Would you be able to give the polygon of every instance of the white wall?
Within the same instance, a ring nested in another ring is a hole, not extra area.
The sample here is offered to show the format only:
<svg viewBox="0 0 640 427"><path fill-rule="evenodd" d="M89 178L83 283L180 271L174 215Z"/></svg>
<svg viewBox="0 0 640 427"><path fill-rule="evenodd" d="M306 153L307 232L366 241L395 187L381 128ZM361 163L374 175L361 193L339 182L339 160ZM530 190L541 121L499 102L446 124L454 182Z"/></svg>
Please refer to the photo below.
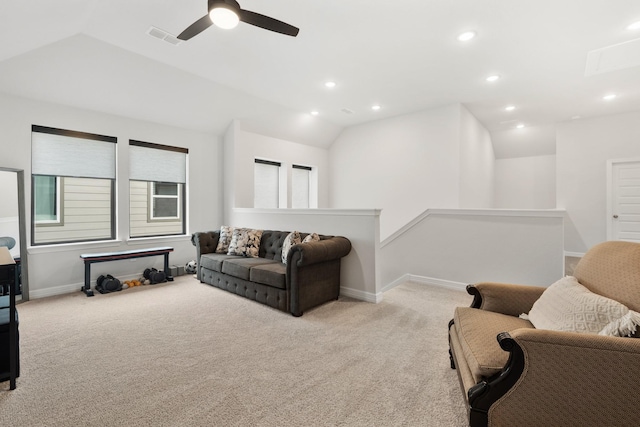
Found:
<svg viewBox="0 0 640 427"><path fill-rule="evenodd" d="M567 210L567 221L565 233L565 249L570 252L583 253L595 244L606 240L606 226L607 222L606 211L607 180L606 171L607 159L640 158L640 112L630 113L562 123L558 126L557 137L557 206Z"/></svg>
<svg viewBox="0 0 640 427"><path fill-rule="evenodd" d="M327 149L306 145L249 132L243 130L241 121L235 121L225 138L225 189L233 194L225 197L231 203L228 207L248 208L253 207L254 199L254 162L256 158L281 162L282 170L286 172L286 180L287 206L291 208L291 164L310 166L317 171L317 207L322 208L328 207L328 192L329 154ZM226 179L231 179L231 184L226 183ZM233 164L233 168L228 168L229 164Z"/></svg>
<svg viewBox="0 0 640 427"><path fill-rule="evenodd" d="M457 207L459 202L460 163L459 158L460 106L453 105L444 107L372 122L346 129L330 147L330 207L343 209L382 208L380 233L382 240L430 207Z"/></svg>
<svg viewBox="0 0 640 427"><path fill-rule="evenodd" d="M451 208L462 207L487 208L493 205L494 157L490 134L464 106L457 104L382 120L348 128L339 136L330 148L330 206L334 208L382 208L380 236L384 239L429 208Z"/></svg>
<svg viewBox="0 0 640 427"><path fill-rule="evenodd" d="M208 134L74 108L0 94L0 148L2 152L2 166L25 170L26 184L27 222L30 223L30 213L31 187L29 183L31 166L31 128L33 124L118 137L117 160L117 227L118 241L109 242L29 248L29 260L30 296L34 298L79 290L83 280L83 264L79 257L80 253L102 252L154 246L173 246L175 251L170 258L170 263L180 265L195 257L195 252L189 236L128 241L129 181L128 139L132 139L189 148L189 203L188 232L211 228L211 224L220 224L222 216L222 185L219 173L222 163L222 144L218 137ZM117 276L138 275L151 264L161 268L162 256L126 261L95 264L92 268L93 281L100 274L107 272Z"/></svg>
<svg viewBox="0 0 640 427"><path fill-rule="evenodd" d="M460 171L459 208L491 208L494 204L494 177L495 159L491 136L486 129L464 106L460 105Z"/></svg>
<svg viewBox="0 0 640 427"><path fill-rule="evenodd" d="M381 286L379 268L377 263L379 246L379 211L373 210L293 209L234 209L229 223L251 228L288 231L315 232L319 234L345 236L351 241L352 250L341 262L341 295L348 296L370 302L378 302L381 298Z"/></svg>
<svg viewBox="0 0 640 427"><path fill-rule="evenodd" d="M395 234L381 244L380 255L381 278L386 290L409 278L464 289L466 284L485 281L548 286L563 276L563 211L488 210L464 209L441 210L436 209L427 211L411 225Z"/></svg>
<svg viewBox="0 0 640 427"><path fill-rule="evenodd" d="M495 191L494 208L517 209L553 209L556 205L556 155L551 155L542 156L499 159L495 160L495 182L494 187Z"/></svg>

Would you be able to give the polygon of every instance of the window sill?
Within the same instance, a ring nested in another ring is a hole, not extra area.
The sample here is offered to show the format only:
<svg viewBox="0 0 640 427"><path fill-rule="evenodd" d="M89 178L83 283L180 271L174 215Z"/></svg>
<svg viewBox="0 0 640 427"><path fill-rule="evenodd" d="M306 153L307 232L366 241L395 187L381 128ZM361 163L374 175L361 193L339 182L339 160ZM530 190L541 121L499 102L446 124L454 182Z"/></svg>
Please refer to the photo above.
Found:
<svg viewBox="0 0 640 427"><path fill-rule="evenodd" d="M128 238L125 242L129 245L145 245L151 242L176 241L191 241L191 234L186 234L184 235L158 236L145 237L133 238Z"/></svg>
<svg viewBox="0 0 640 427"><path fill-rule="evenodd" d="M33 246L29 246L27 250L29 254L37 254L57 252L64 252L91 249L109 248L118 247L122 244L122 240L110 240L106 241L82 242L73 243L53 244Z"/></svg>

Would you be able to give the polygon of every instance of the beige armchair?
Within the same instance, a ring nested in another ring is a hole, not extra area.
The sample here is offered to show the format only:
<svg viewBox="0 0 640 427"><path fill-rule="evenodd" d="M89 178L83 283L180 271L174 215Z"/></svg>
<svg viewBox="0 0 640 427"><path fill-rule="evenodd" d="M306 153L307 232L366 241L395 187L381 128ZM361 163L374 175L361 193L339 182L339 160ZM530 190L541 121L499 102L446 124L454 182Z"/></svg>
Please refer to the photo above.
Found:
<svg viewBox="0 0 640 427"><path fill-rule="evenodd" d="M449 326L450 355L452 368L456 369L468 408L470 426L640 426L640 414L636 402L640 386L640 339L536 329L529 321L517 317L522 313L527 313L546 288L510 284L480 283L466 287L474 298L471 307L458 307ZM613 241L598 244L586 253L575 269L574 276L590 291L622 303L634 311L640 311L640 243Z"/></svg>

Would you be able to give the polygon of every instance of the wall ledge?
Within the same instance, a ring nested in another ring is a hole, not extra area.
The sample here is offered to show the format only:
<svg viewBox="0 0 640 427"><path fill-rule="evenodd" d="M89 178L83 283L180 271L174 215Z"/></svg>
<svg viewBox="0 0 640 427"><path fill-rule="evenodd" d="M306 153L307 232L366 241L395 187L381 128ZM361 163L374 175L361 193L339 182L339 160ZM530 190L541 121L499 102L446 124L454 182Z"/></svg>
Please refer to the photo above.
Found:
<svg viewBox="0 0 640 427"><path fill-rule="evenodd" d="M380 216L381 209L300 209L288 209L283 208L275 209L238 208L237 208L233 208L233 213L254 214L270 214L293 215L316 215L339 216Z"/></svg>
<svg viewBox="0 0 640 427"><path fill-rule="evenodd" d="M503 217L526 217L549 218L564 218L566 211L563 209L530 209L526 210L512 209L427 209L421 214L381 242L380 246L381 248L389 244L410 230L429 216L480 216Z"/></svg>

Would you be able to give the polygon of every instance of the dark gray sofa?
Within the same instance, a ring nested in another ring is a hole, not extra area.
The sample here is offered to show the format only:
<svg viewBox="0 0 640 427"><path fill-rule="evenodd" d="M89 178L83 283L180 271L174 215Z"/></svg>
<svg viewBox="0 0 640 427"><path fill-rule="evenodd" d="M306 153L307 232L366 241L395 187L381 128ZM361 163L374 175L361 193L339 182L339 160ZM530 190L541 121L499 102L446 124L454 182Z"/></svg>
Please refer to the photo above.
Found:
<svg viewBox="0 0 640 427"><path fill-rule="evenodd" d="M339 297L340 289L340 260L351 251L351 242L343 236L320 236L321 240L292 246L288 254L286 265L281 262L283 243L289 232L265 230L262 234L258 258L253 258L215 253L220 235L219 231L199 232L192 234L192 242L197 248L197 278L202 282L234 293L296 316L301 316L304 311ZM300 233L302 238L306 237L307 233Z"/></svg>

